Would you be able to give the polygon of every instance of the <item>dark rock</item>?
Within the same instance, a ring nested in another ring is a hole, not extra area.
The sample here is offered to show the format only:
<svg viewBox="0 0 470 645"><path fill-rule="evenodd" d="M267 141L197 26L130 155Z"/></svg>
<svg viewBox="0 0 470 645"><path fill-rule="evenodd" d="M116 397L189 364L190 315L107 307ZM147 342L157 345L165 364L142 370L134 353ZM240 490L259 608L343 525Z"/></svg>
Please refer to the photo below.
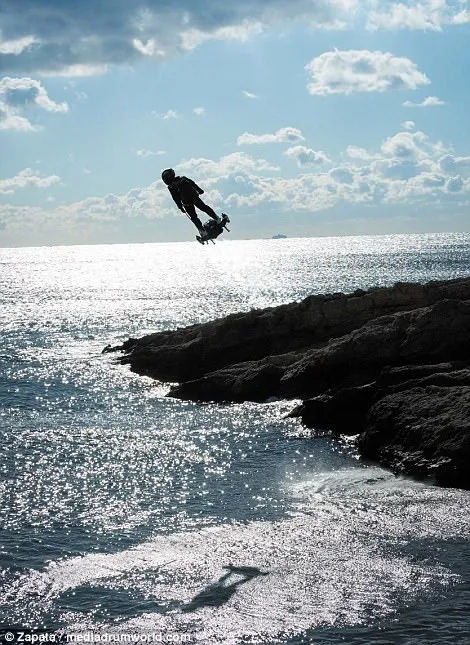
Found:
<svg viewBox="0 0 470 645"><path fill-rule="evenodd" d="M273 395L272 393L277 391L279 382L283 372L282 366L265 361L256 364L256 370L251 363L244 363L226 369L218 370L199 379L187 381L170 389L170 396L186 400L229 402L240 402L248 400L257 401L264 401Z"/></svg>
<svg viewBox="0 0 470 645"><path fill-rule="evenodd" d="M470 278L444 282L431 282L426 284L398 283L394 287L373 289L366 291L359 290L352 294L312 295L300 302L231 315L217 320L180 329L152 334L137 340L133 339L114 349L126 352L120 359L122 363L129 364L132 370L164 381L181 382L195 379L213 371L246 361L256 361L275 355L308 350L324 344L331 339L340 337L360 327L369 321L388 314L427 306L443 299L470 299Z"/></svg>
<svg viewBox="0 0 470 645"><path fill-rule="evenodd" d="M334 339L326 346L304 353L300 360L289 366L281 379L279 393L285 396L310 396L322 392L326 381L328 388L365 384L376 378L385 366L412 365L434 361L454 360L470 358L470 301L445 300L428 307L382 317L371 321L362 327L338 339Z"/></svg>
<svg viewBox="0 0 470 645"><path fill-rule="evenodd" d="M388 386L398 384L439 374L443 374L455 371L465 367L465 363L461 361L451 361L443 363L426 365L416 365L393 367L385 367L380 374L378 381L378 386Z"/></svg>
<svg viewBox="0 0 470 645"><path fill-rule="evenodd" d="M363 431L366 416L377 395L377 389L375 383L359 387L342 389L335 393L323 394L311 399L304 400L302 404L293 409L289 416L294 417L300 417L303 423L311 428L330 431L338 434L355 435Z"/></svg>
<svg viewBox="0 0 470 645"><path fill-rule="evenodd" d="M171 396L187 399L222 401L263 400L270 396L278 396L294 398L315 396L331 389L364 385L377 379L383 368L390 365L414 365L447 359L470 358L470 301L445 300L428 307L381 317L342 337L333 339L328 344L301 352L277 355L257 361L238 363L222 370L217 370L207 373L201 378L182 383L171 391ZM269 386L264 377L269 373Z"/></svg>
<svg viewBox="0 0 470 645"><path fill-rule="evenodd" d="M399 472L422 476L434 476L437 482L443 485L470 488L470 386L462 386L440 387L434 385L423 387L417 387L383 397L372 406L367 417L365 430L359 439L358 443L361 454L367 458L379 461Z"/></svg>
<svg viewBox="0 0 470 645"><path fill-rule="evenodd" d="M340 434L360 434L358 444L361 454L366 458L378 461L398 472L421 477L433 477L438 484L470 488L468 465L470 461L470 367L448 372L453 367L462 365L461 361L454 363L386 369L375 382L362 387L345 389L319 396L305 401L291 412L291 416L299 416L307 426ZM392 373L395 378L388 378Z"/></svg>
<svg viewBox="0 0 470 645"><path fill-rule="evenodd" d="M135 344L138 342L137 339L130 338L121 345L115 346L108 344L102 351L102 353L111 353L121 351L127 352L131 351Z"/></svg>

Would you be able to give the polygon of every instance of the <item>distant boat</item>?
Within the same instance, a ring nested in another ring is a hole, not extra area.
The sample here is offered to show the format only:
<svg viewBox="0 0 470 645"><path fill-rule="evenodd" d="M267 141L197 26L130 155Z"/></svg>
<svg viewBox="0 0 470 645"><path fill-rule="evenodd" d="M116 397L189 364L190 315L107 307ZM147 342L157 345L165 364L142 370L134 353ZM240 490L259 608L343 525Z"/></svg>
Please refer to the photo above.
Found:
<svg viewBox="0 0 470 645"><path fill-rule="evenodd" d="M273 235L272 238L273 239L285 239L288 237L284 234L278 233L280 234Z"/></svg>

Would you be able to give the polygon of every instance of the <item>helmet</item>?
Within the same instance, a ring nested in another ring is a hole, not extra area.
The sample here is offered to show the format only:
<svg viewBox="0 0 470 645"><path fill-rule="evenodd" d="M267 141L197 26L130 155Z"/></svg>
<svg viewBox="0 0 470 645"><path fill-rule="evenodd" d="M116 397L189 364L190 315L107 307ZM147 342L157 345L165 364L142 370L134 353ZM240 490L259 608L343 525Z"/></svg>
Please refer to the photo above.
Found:
<svg viewBox="0 0 470 645"><path fill-rule="evenodd" d="M169 185L175 178L175 171L171 168L167 169L165 169L162 173L161 177L165 184Z"/></svg>

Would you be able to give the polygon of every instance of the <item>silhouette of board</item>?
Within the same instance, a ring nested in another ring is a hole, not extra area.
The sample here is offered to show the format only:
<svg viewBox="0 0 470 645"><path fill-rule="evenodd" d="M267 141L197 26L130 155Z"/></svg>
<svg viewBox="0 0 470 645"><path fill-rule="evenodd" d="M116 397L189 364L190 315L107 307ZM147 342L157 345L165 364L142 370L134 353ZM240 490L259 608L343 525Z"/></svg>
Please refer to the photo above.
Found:
<svg viewBox="0 0 470 645"><path fill-rule="evenodd" d="M268 572L261 571L258 567L244 566L237 566L230 563L221 567L234 573L238 573L247 577L255 577L259 575L268 575Z"/></svg>
<svg viewBox="0 0 470 645"><path fill-rule="evenodd" d="M196 236L196 239L199 243L204 244L209 243L210 240L215 244L214 240L222 233L224 229L229 232L229 230L226 225L230 220L227 214L222 213L222 218L219 220L210 219L209 221L204 224L204 234Z"/></svg>

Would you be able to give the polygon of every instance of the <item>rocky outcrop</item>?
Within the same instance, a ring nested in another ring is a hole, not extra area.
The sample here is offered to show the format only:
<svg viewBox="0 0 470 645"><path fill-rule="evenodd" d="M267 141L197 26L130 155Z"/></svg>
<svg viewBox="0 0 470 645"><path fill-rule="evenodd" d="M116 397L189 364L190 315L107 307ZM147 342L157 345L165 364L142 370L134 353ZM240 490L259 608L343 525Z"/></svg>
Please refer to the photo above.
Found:
<svg viewBox="0 0 470 645"><path fill-rule="evenodd" d="M118 347L107 347L106 351L123 351L122 363L129 364L132 370L168 382L178 382L190 380L221 368L245 361L253 361L279 354L308 349L355 330L371 320L392 313L428 306L444 299L464 300L470 298L470 278L451 281L431 282L424 285L412 283L397 283L394 287L371 289L367 291L357 290L351 294L312 295L301 301L279 306L230 315L216 320L179 329L151 334L139 339L130 339Z"/></svg>
<svg viewBox="0 0 470 645"><path fill-rule="evenodd" d="M438 483L442 485L470 488L470 470L468 466L470 459L470 362L457 361L432 365L384 369L376 381L361 387L347 388L329 392L305 401L292 412L292 416L299 416L307 426L342 434L358 435L357 445L362 456L391 468L396 472L422 477L431 477Z"/></svg>
<svg viewBox="0 0 470 645"><path fill-rule="evenodd" d="M332 432L359 434L358 444L362 455L388 465L401 472L435 476L440 483L469 486L462 463L470 456L469 434L470 412L468 405L470 388L470 283L469 279L421 284L399 283L392 287L320 296L311 296L300 302L237 314L206 323L129 340L121 346L106 351L122 350L121 362L130 365L132 370L161 380L176 383L169 395L185 399L211 401L263 401L270 397L304 398L304 402L295 412L307 425Z"/></svg>
<svg viewBox="0 0 470 645"><path fill-rule="evenodd" d="M376 379L385 366L416 365L470 357L470 301L443 300L431 306L381 317L370 321L360 328L313 349L267 357L257 361L242 362L206 374L202 377L184 382L172 389L171 394L181 399L189 399L225 401L264 400L270 396L296 398L317 395L328 390L365 384Z"/></svg>
<svg viewBox="0 0 470 645"><path fill-rule="evenodd" d="M420 385L403 389L398 392L381 397L370 409L367 415L364 433L360 435L358 445L363 456L391 467L396 471L407 474L423 476L433 476L439 484L466 488L470 488L470 368L455 376L455 381L461 381L456 386Z"/></svg>

